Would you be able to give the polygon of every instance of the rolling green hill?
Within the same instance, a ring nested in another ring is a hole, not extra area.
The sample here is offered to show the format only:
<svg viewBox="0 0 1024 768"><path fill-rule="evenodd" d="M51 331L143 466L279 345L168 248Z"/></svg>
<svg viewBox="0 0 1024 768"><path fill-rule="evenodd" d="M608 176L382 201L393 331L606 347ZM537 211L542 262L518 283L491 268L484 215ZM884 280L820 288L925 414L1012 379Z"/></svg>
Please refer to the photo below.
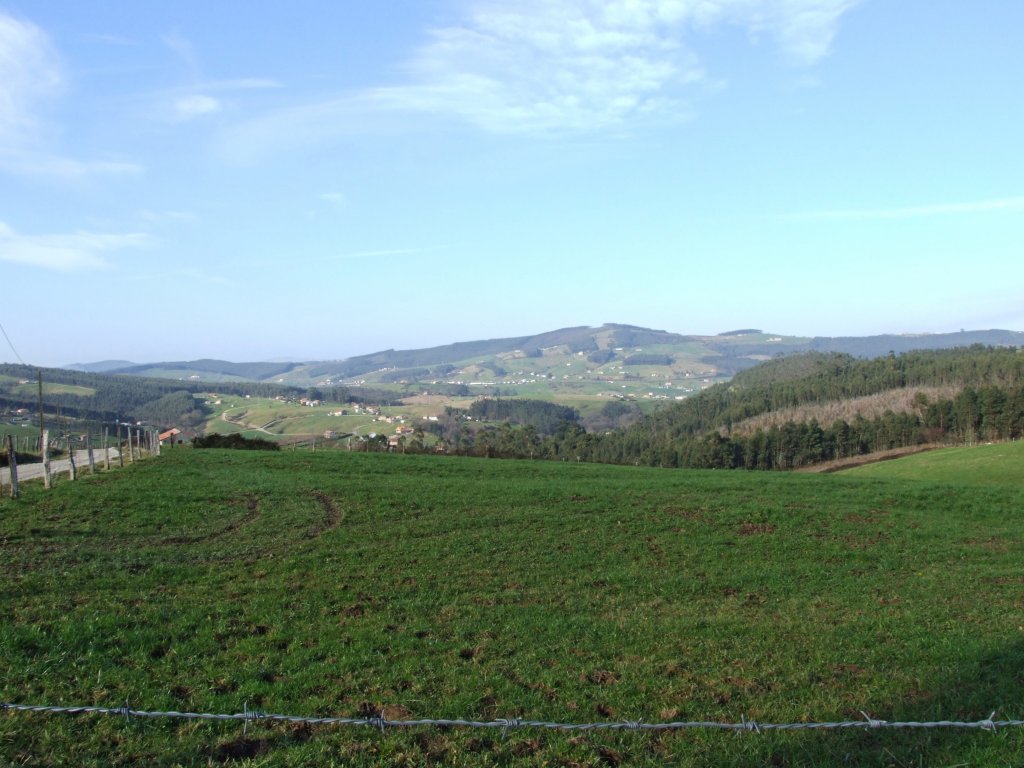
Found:
<svg viewBox="0 0 1024 768"><path fill-rule="evenodd" d="M661 471L647 468L390 455L294 452L269 454L179 448L146 462L43 492L37 483L26 483L20 500L0 499L0 701L221 713L254 710L301 715L414 718L516 718L581 723L604 721L822 722L873 718L917 721L1022 717L1021 560L1024 550L1021 485L958 485L849 476ZM248 724L0 712L0 759L15 765L505 765L754 766L1009 765L1018 760L1024 741L1021 729L722 733L704 730L677 733L502 731L350 728L259 722Z"/></svg>
<svg viewBox="0 0 1024 768"><path fill-rule="evenodd" d="M974 344L1024 346L1024 333L999 330L969 331L953 334L885 335L866 337L791 337L744 328L715 336L689 335L612 323L597 327L579 326L528 336L462 342L418 350L387 350L340 360L300 363L234 363L212 360L149 363L113 370L118 373L202 381L251 380L304 386L360 383L394 385L437 386L443 384L517 390L520 395L563 398L574 392L587 396L620 392L669 400L692 393L777 356L808 352L838 352L867 358L913 350L961 347Z"/></svg>
<svg viewBox="0 0 1024 768"><path fill-rule="evenodd" d="M158 378L94 373L61 369L41 369L24 365L0 364L0 421L15 421L28 417L18 414L19 410L28 411L38 424L38 375L43 377L43 411L52 422L60 413L61 421L69 419L87 422L112 424L118 422L139 421L158 426L196 426L204 421L202 402L194 397L200 393L209 391L209 385L193 381L181 382ZM275 395L282 394L296 395L299 390L272 385L246 381L240 383L222 382L217 386L220 391L227 393Z"/></svg>
<svg viewBox="0 0 1024 768"><path fill-rule="evenodd" d="M1016 442L948 448L844 470L844 474L860 477L944 483L959 486L984 485L1024 485L1024 440Z"/></svg>

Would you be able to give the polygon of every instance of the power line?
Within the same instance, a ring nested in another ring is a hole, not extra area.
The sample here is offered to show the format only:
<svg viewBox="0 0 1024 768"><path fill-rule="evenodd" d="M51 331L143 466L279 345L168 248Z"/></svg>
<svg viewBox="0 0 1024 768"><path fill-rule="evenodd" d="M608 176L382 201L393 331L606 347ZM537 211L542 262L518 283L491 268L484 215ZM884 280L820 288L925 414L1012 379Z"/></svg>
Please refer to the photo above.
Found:
<svg viewBox="0 0 1024 768"><path fill-rule="evenodd" d="M22 365L26 365L26 364L17 351L1 322L0 324L0 331L6 340L11 349L15 356Z"/></svg>

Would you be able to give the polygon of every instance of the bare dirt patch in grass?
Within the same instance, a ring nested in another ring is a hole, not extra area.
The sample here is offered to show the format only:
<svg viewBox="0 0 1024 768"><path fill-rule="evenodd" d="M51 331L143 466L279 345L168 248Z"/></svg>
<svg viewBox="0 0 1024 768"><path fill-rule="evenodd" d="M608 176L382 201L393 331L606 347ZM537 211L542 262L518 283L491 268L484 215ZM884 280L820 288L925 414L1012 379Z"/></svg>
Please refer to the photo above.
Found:
<svg viewBox="0 0 1024 768"><path fill-rule="evenodd" d="M745 522L740 525L738 533L742 536L749 536L770 534L775 532L777 526L767 523L761 523Z"/></svg>
<svg viewBox="0 0 1024 768"><path fill-rule="evenodd" d="M800 473L830 473L903 457L948 447L942 444L927 444L893 449L864 455L840 459L794 470Z"/></svg>

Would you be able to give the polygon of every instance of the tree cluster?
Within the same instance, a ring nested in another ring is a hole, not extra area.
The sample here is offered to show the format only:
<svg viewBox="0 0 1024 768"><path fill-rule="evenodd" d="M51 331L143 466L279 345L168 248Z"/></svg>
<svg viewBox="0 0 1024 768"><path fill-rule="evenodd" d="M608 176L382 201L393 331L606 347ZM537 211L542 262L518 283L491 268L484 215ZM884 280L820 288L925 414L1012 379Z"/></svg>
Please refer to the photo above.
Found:
<svg viewBox="0 0 1024 768"><path fill-rule="evenodd" d="M213 434L195 438L192 443L194 448L205 449L222 449L279 451L280 447L277 443L257 438L248 438L236 433L227 435L221 434Z"/></svg>
<svg viewBox="0 0 1024 768"><path fill-rule="evenodd" d="M560 424L565 421L575 422L579 420L579 413L576 409L541 400L509 398L505 399L483 398L473 402L466 411L467 415L476 421L499 422L507 422L520 425L531 425L539 434L546 435L553 434Z"/></svg>

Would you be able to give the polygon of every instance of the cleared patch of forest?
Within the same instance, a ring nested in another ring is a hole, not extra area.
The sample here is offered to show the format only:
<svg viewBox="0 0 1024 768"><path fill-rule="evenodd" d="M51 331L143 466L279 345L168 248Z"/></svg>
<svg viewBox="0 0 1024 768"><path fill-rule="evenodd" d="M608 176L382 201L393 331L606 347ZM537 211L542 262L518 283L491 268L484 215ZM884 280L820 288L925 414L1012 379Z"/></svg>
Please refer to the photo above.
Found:
<svg viewBox="0 0 1024 768"><path fill-rule="evenodd" d="M928 402L944 399L950 400L957 394L958 388L953 385L937 386L920 386L892 389L875 394L835 401L805 404L762 413L733 424L730 430L724 427L720 430L723 435L749 436L758 431L782 426L788 422L809 422L814 420L821 424L831 424L840 420L851 422L858 416L869 420L883 415L887 412L900 413L912 413L921 412Z"/></svg>

